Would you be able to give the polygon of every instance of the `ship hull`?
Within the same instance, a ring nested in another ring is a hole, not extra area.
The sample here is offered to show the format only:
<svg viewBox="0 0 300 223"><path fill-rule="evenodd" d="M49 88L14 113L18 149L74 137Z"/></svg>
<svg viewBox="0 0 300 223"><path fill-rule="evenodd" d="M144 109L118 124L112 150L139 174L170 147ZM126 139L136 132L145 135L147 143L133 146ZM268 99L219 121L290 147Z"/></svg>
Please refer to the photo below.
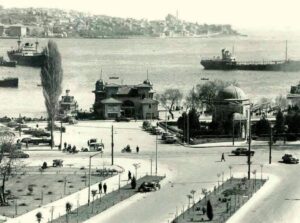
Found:
<svg viewBox="0 0 300 223"><path fill-rule="evenodd" d="M267 71L300 71L300 61L285 61L283 62L281 61L269 63L259 63L257 62L253 63L233 62L227 61L201 60L201 65L207 70L246 70Z"/></svg>
<svg viewBox="0 0 300 223"><path fill-rule="evenodd" d="M0 80L0 87L6 87L17 88L18 86L18 78L8 78L6 79Z"/></svg>
<svg viewBox="0 0 300 223"><path fill-rule="evenodd" d="M7 53L10 60L11 61L16 61L18 65L28 66L37 67L41 67L44 61L45 56L43 54L33 55L28 55L16 54L9 52Z"/></svg>

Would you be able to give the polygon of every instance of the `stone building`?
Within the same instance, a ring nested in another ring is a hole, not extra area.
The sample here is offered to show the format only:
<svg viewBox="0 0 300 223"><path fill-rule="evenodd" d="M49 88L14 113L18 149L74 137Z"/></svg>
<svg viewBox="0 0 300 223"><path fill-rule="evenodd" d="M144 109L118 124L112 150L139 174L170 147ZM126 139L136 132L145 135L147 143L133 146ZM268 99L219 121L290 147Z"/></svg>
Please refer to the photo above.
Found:
<svg viewBox="0 0 300 223"><path fill-rule="evenodd" d="M9 26L6 30L6 32L8 36L17 37L25 37L27 34L27 28L21 25L11 25L13 26Z"/></svg>
<svg viewBox="0 0 300 223"><path fill-rule="evenodd" d="M249 100L241 89L232 85L225 88L218 93L216 100L214 103L214 109L212 118L213 122L218 124L222 129L224 134L230 134L234 131L235 135L242 138L246 138L246 132L248 132L248 128L247 121L249 117Z"/></svg>
<svg viewBox="0 0 300 223"><path fill-rule="evenodd" d="M141 119L153 119L158 118L158 101L153 99L154 93L152 83L148 80L146 80L142 83L134 85L122 85L111 83L106 83L101 79L96 82L95 86L95 90L93 92L95 95L95 102L93 106L94 112L96 116L101 119L114 119L118 117L123 117Z"/></svg>

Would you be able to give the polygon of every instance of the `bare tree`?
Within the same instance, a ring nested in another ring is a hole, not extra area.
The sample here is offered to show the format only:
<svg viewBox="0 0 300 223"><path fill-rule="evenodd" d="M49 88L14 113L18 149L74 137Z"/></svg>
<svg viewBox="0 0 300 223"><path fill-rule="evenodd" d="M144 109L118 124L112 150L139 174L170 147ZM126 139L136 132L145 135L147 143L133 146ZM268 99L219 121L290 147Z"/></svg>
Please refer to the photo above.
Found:
<svg viewBox="0 0 300 223"><path fill-rule="evenodd" d="M53 130L54 124L58 109L58 101L62 91L62 86L63 74L61 58L58 48L55 42L50 40L48 43L47 47L45 47L43 51L46 56L43 64L41 68L41 82L43 89L43 93L45 101L45 104L47 111L50 124L51 134L51 149L53 148L54 142Z"/></svg>
<svg viewBox="0 0 300 223"><path fill-rule="evenodd" d="M169 112L172 118L173 119L174 119L174 115L172 112L173 109L176 104L178 105L182 99L183 97L183 96L182 92L178 89L168 88L170 89L166 89L162 94L158 94L157 97L157 99L161 102L162 106L166 108Z"/></svg>
<svg viewBox="0 0 300 223"><path fill-rule="evenodd" d="M16 148L13 144L14 140L14 133L7 131L1 131L0 134L0 151L1 149L0 156L0 175L2 179L2 184L0 188L0 205L3 206L7 205L6 195L5 192L6 182L8 178L12 173L12 171L16 165L15 159L13 158L13 154Z"/></svg>
<svg viewBox="0 0 300 223"><path fill-rule="evenodd" d="M279 95L275 98L275 105L279 107L281 110L285 110L288 106L288 102L286 97L281 94Z"/></svg>

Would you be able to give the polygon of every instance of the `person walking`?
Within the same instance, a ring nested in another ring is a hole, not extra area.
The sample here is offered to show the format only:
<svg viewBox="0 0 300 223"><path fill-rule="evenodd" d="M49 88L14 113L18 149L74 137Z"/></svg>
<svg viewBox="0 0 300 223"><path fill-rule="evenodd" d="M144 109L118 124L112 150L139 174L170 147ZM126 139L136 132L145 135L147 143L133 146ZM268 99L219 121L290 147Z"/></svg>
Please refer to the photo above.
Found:
<svg viewBox="0 0 300 223"><path fill-rule="evenodd" d="M101 181L98 185L99 193L102 194L102 184Z"/></svg>
<svg viewBox="0 0 300 223"><path fill-rule="evenodd" d="M225 163L226 159L225 161L225 156L223 152L221 158L221 162L224 161Z"/></svg>
<svg viewBox="0 0 300 223"><path fill-rule="evenodd" d="M105 195L107 191L107 187L106 183L104 183L103 188Z"/></svg>
<svg viewBox="0 0 300 223"><path fill-rule="evenodd" d="M132 176L131 171L128 171L128 181L131 180Z"/></svg>
<svg viewBox="0 0 300 223"><path fill-rule="evenodd" d="M137 146L136 149L136 153L139 153L139 146Z"/></svg>

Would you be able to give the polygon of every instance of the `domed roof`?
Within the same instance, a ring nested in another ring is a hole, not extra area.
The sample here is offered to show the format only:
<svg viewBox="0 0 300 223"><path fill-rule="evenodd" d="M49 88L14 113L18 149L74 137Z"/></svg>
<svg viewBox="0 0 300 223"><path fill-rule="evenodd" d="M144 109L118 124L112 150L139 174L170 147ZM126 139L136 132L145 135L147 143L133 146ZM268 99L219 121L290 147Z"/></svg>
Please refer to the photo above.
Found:
<svg viewBox="0 0 300 223"><path fill-rule="evenodd" d="M242 89L233 85L231 85L227 87L220 91L219 91L217 99L220 100L233 99L240 100L244 100L248 98L246 96Z"/></svg>
<svg viewBox="0 0 300 223"><path fill-rule="evenodd" d="M143 81L143 84L151 85L152 87L152 83L148 80L150 79L147 79Z"/></svg>

